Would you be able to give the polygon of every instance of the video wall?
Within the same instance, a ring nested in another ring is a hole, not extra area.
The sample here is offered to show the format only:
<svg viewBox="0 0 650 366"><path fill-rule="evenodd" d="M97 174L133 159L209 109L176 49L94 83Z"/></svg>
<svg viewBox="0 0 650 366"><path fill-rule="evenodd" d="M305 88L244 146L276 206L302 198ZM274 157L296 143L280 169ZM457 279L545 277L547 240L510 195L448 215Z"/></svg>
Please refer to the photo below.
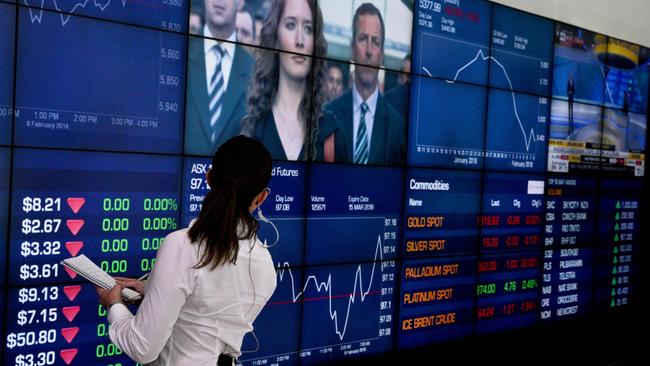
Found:
<svg viewBox="0 0 650 366"><path fill-rule="evenodd" d="M19 366L68 365L134 365L109 339L107 319L93 287L58 264L64 258L84 253L112 275L138 277L155 267L155 254L169 232L186 227L198 214L209 187L205 178L214 151L229 138L243 133L263 142L274 158L271 194L261 209L279 230L260 222L259 238L268 244L276 267L277 289L244 341L240 361L247 365L327 363L586 316L622 314L635 303L638 270L650 69L648 48L482 0L243 0L45 1L0 1L0 326L2 364Z"/></svg>

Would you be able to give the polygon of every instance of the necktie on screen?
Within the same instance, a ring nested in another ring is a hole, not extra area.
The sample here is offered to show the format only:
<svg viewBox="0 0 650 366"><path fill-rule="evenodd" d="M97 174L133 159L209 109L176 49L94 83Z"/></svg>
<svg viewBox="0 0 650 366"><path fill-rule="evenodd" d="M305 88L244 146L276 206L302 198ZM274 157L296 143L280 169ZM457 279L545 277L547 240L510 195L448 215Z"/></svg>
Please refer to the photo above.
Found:
<svg viewBox="0 0 650 366"><path fill-rule="evenodd" d="M223 95L225 90L225 86L221 62L225 53L225 51L221 45L218 44L213 47L216 55L216 65L208 87L210 124L213 130L211 137L211 141L213 144L216 140L216 134L215 127L216 123L219 118L222 111L223 101Z"/></svg>
<svg viewBox="0 0 650 366"><path fill-rule="evenodd" d="M361 112L359 121L359 125L357 133L356 143L356 147L354 153L354 163L359 164L367 164L368 160L369 150L367 134L367 129L366 125L365 116L369 109L366 103L364 101L361 105Z"/></svg>

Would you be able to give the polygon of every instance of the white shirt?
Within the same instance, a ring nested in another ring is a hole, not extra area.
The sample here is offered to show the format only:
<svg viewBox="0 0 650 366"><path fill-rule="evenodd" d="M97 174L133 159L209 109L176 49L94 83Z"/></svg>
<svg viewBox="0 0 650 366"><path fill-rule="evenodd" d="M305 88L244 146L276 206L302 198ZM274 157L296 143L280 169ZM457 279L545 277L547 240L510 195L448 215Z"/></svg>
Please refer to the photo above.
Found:
<svg viewBox="0 0 650 366"><path fill-rule="evenodd" d="M370 95L366 101L369 110L366 112L365 117L367 133L368 151L370 151L372 131L373 133L374 118L376 110L379 93L378 86L374 92ZM352 93L353 99L353 109L354 113L353 118L353 151L356 151L357 137L358 129L360 124L359 122L361 114L361 105L364 101L363 99L357 90L354 84Z"/></svg>
<svg viewBox="0 0 650 366"><path fill-rule="evenodd" d="M221 353L239 357L244 335L253 329L253 322L271 296L276 286L276 275L272 259L268 251L257 238L241 241L236 265L229 262L210 271L210 265L199 269L193 268L200 256L199 245L191 242L187 235L187 228L169 234L158 251L154 268L148 281L145 295L135 317L125 305L116 304L111 307L108 314L110 340L134 360L142 364L161 366L215 366Z"/></svg>
<svg viewBox="0 0 650 366"><path fill-rule="evenodd" d="M224 80L224 91L226 90L228 83L236 48L235 46L236 38L236 32L233 32L227 40L228 42L218 42L212 34L206 24L203 29L204 41L204 53L206 69L206 78L207 82L206 86L209 90L210 81L215 71L217 60L216 52L213 47L219 43L225 51L221 62L221 66Z"/></svg>

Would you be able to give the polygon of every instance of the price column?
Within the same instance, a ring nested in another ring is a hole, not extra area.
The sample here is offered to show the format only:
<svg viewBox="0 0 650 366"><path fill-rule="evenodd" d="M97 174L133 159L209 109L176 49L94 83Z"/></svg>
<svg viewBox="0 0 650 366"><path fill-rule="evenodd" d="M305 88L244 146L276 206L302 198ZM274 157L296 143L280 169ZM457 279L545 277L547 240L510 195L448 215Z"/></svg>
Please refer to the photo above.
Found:
<svg viewBox="0 0 650 366"><path fill-rule="evenodd" d="M582 315L588 313L591 302L592 282L593 244L595 240L595 205L596 183L595 179L558 176L548 178L546 186L545 234L543 256L542 288L540 306L540 316L542 320L551 320Z"/></svg>
<svg viewBox="0 0 650 366"><path fill-rule="evenodd" d="M33 287L11 288L8 293L8 319L15 322L8 324L9 332L5 344L7 351L4 364L20 366L41 365L82 365L119 362L123 365L133 365L132 361L109 340L105 309L98 305L96 291L92 285L84 283Z"/></svg>
<svg viewBox="0 0 650 366"><path fill-rule="evenodd" d="M105 271L113 275L136 277L152 268L156 251L166 234L177 228L180 185L180 158L101 153L15 149L14 165L12 221L9 257L9 290L7 321L7 347L11 349L4 357L7 364L17 363L20 355L27 366L30 359L42 357L48 365L54 353L56 362L69 364L95 364L99 362L111 362L120 355L108 339L98 335L97 328L106 321L91 310L97 308L97 297L93 288L76 274L59 264L62 259L83 253L92 259Z"/></svg>
<svg viewBox="0 0 650 366"><path fill-rule="evenodd" d="M641 221L640 216L640 197L642 197L643 182L639 180L605 179L601 182L599 221L599 240L597 254L595 303L599 310L610 309L615 312L618 308L627 306L635 295L635 286L634 279L636 266L634 261L638 247Z"/></svg>
<svg viewBox="0 0 650 366"><path fill-rule="evenodd" d="M531 325L537 320L539 283L541 278L541 253L543 229L543 210L544 178L540 176L493 173L486 173L484 180L483 210L479 220L482 228L481 235L481 248L477 267L476 306L477 333L482 334Z"/></svg>
<svg viewBox="0 0 650 366"><path fill-rule="evenodd" d="M399 348L408 348L471 335L473 326L472 312L473 308L478 231L477 218L480 208L481 173L415 169L410 169L406 177L405 244L403 248L404 260L401 272Z"/></svg>

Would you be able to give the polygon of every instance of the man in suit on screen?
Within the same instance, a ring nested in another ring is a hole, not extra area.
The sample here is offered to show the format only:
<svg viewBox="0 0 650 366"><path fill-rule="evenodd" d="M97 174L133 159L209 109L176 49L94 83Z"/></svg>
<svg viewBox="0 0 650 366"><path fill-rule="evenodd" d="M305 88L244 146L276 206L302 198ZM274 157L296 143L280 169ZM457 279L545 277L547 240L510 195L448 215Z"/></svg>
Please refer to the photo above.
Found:
<svg viewBox="0 0 650 366"><path fill-rule="evenodd" d="M246 111L246 92L248 83L254 64L252 56L243 48L236 44L236 20L237 10L242 0L205 0L205 24L202 31L205 38L190 37L189 46L188 76L185 139L185 152L189 154L204 155L212 155L221 144L231 137L240 134L240 121Z"/></svg>
<svg viewBox="0 0 650 366"><path fill-rule="evenodd" d="M387 102L379 90L379 67L383 65L385 32L384 22L380 11L371 3L364 3L356 10L353 20L352 58L355 64L353 89L327 104L323 131L330 130L335 123L338 127L335 137L335 161L359 164L402 164L404 160L405 128L404 119Z"/></svg>

